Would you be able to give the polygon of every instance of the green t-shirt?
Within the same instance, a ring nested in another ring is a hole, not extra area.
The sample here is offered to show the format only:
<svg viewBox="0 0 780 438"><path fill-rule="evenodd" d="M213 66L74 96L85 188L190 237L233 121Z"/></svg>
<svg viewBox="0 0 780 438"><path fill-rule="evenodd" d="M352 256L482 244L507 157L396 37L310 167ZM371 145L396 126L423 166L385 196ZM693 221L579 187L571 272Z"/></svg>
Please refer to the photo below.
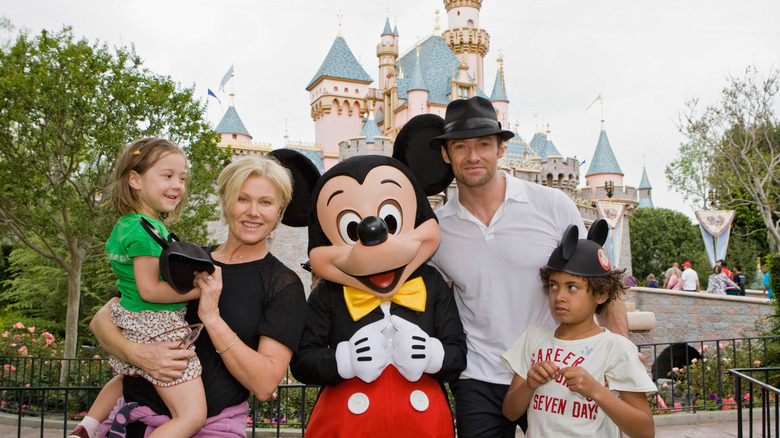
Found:
<svg viewBox="0 0 780 438"><path fill-rule="evenodd" d="M169 234L163 223L158 219L151 218L141 213L136 213L121 217L114 228L105 246L109 262L113 271L117 277L117 287L122 295L119 303L126 309L132 311L138 311L149 310L153 311L166 310L177 310L185 307L186 302L161 304L144 301L139 294L135 280L133 266L133 257L140 256L152 256L159 257L163 248L152 238L142 226L138 220L142 217L146 218L167 240Z"/></svg>

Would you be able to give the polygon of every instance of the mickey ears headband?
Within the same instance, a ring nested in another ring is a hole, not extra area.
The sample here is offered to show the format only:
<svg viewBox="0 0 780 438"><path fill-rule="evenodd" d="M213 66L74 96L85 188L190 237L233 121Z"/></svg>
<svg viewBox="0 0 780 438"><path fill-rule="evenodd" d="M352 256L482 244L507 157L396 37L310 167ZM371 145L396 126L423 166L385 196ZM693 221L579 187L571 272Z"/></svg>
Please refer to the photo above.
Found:
<svg viewBox="0 0 780 438"><path fill-rule="evenodd" d="M547 268L556 271L569 273L574 275L587 276L602 276L608 274L611 268L609 258L602 246L606 241L609 230L606 220L599 217L591 226L586 239L579 239L579 228L575 225L569 225L565 232L561 243L552 253L547 264Z"/></svg>

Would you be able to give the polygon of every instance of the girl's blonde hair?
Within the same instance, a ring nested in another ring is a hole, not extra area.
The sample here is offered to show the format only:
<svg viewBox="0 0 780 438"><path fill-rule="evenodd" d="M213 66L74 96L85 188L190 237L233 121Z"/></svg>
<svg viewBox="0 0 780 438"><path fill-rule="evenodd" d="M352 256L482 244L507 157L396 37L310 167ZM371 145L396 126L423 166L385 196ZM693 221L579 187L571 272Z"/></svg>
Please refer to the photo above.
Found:
<svg viewBox="0 0 780 438"><path fill-rule="evenodd" d="M223 222L227 223L228 213L238 198L242 186L247 179L256 176L268 178L280 196L281 209L274 228L279 224L292 196L292 177L290 171L271 157L263 157L255 155L249 155L232 162L223 169L218 178L217 190L221 205Z"/></svg>
<svg viewBox="0 0 780 438"><path fill-rule="evenodd" d="M135 189L131 187L129 182L131 170L143 176L160 158L170 153L177 153L182 155L186 160L186 156L181 148L177 144L162 138L147 137L135 140L126 147L119 157L114 168L111 200L117 212L122 216L139 212L141 205L141 201ZM160 219L169 222L178 221L184 209L187 199L187 192L183 189L181 201L171 213L160 213Z"/></svg>

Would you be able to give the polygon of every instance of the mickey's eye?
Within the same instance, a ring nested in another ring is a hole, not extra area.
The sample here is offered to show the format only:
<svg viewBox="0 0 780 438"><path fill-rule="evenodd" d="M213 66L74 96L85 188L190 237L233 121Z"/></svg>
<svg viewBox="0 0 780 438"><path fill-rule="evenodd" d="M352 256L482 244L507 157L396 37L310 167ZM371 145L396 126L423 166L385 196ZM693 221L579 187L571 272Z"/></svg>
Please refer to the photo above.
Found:
<svg viewBox="0 0 780 438"><path fill-rule="evenodd" d="M403 217L400 208L397 202L393 200L388 200L380 206L379 212L378 216L387 224L389 234L397 235L401 230L403 223Z"/></svg>
<svg viewBox="0 0 780 438"><path fill-rule="evenodd" d="M347 244L352 245L356 244L358 240L358 234L357 230L361 219L354 211L349 210L341 213L338 218L338 226L341 237Z"/></svg>

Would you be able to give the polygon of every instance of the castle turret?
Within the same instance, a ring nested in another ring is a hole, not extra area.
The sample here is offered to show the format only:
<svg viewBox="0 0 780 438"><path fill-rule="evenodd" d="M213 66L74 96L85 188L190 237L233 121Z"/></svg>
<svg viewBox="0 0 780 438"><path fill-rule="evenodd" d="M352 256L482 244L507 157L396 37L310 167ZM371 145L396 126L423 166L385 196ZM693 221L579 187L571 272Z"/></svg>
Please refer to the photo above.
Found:
<svg viewBox="0 0 780 438"><path fill-rule="evenodd" d="M444 5L448 15L448 29L441 36L460 60L469 66L469 73L479 88L484 90L484 58L489 50L489 34L479 27L479 14L483 0L444 0Z"/></svg>
<svg viewBox="0 0 780 438"><path fill-rule="evenodd" d="M363 124L363 117L368 111L366 99L372 79L360 65L339 31L328 54L317 72L306 88L310 95L311 115L315 122L315 141L323 150L323 164L326 170L338 162L339 144L344 138L349 138L359 134Z"/></svg>
<svg viewBox="0 0 780 438"><path fill-rule="evenodd" d="M369 115L364 124L359 136L349 139L349 141L342 141L339 146L340 148L340 161L359 155L373 154L377 155L392 156L392 142L390 138L383 136L376 122L372 110Z"/></svg>
<svg viewBox="0 0 780 438"><path fill-rule="evenodd" d="M215 129L215 131L221 135L222 143L248 143L253 139L244 125L235 108L234 101L234 94L230 93L230 106Z"/></svg>
<svg viewBox="0 0 780 438"><path fill-rule="evenodd" d="M498 66L496 77L490 99L494 107L497 111L497 116L498 120L505 129L508 129L509 125L508 118L508 109L509 101L505 89L505 84L503 70L503 57L497 58Z"/></svg>
<svg viewBox="0 0 780 438"><path fill-rule="evenodd" d="M647 174L646 169L643 165L643 171L641 180L638 189L638 208L654 208L654 206L651 193L652 189Z"/></svg>
<svg viewBox="0 0 780 438"><path fill-rule="evenodd" d="M379 65L378 90L385 90L391 87L391 79L395 74L395 68L399 52L397 30L392 30L388 18L385 24L384 29L381 35L381 40L377 47L376 51Z"/></svg>
<svg viewBox="0 0 780 438"><path fill-rule="evenodd" d="M623 186L623 174L617 161L602 122L602 126L596 148L585 177L587 185L595 192L596 188L603 185L607 181L612 181L615 186Z"/></svg>
<svg viewBox="0 0 780 438"><path fill-rule="evenodd" d="M419 53L421 48L417 47L416 54L416 58L414 68L411 74L411 82L407 92L408 98L407 102L410 118L418 115L427 113L427 106L429 90L425 83L425 82L420 65Z"/></svg>

